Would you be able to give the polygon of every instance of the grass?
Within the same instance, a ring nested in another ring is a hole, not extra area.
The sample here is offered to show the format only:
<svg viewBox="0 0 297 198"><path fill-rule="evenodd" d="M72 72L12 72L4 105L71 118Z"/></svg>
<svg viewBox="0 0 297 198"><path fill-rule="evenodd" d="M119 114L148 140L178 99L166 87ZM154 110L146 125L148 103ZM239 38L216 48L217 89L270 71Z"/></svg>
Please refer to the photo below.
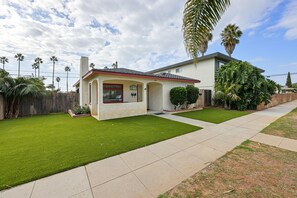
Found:
<svg viewBox="0 0 297 198"><path fill-rule="evenodd" d="M203 197L241 197L245 198L254 197L297 197L297 187L296 183L297 173L297 153L266 145L250 141L247 141L242 144L216 161L205 169L199 172L164 194L159 196L159 198L184 197L192 198Z"/></svg>
<svg viewBox="0 0 297 198"><path fill-rule="evenodd" d="M177 113L173 115L175 115L193 119L209 122L217 124L239 117L249 114L249 112L243 111L229 110L214 108L204 108L206 109L196 111Z"/></svg>
<svg viewBox="0 0 297 198"><path fill-rule="evenodd" d="M260 132L267 134L284 137L297 140L297 108L291 112L284 116L280 118L276 121L271 124L262 131Z"/></svg>
<svg viewBox="0 0 297 198"><path fill-rule="evenodd" d="M66 114L55 114L44 116L38 116L2 121L0 123L0 190L37 179L89 163L154 143L200 129L199 127L189 125L153 116L141 116L110 120L106 121L98 121L91 117L79 118L74 119Z"/></svg>

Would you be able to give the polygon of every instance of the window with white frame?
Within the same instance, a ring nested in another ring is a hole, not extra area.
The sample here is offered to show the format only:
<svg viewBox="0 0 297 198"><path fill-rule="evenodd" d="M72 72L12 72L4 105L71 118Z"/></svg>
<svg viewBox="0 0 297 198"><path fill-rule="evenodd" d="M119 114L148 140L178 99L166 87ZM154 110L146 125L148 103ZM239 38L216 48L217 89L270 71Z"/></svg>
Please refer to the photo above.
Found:
<svg viewBox="0 0 297 198"><path fill-rule="evenodd" d="M181 73L182 71L182 69L180 68L176 68L176 73Z"/></svg>

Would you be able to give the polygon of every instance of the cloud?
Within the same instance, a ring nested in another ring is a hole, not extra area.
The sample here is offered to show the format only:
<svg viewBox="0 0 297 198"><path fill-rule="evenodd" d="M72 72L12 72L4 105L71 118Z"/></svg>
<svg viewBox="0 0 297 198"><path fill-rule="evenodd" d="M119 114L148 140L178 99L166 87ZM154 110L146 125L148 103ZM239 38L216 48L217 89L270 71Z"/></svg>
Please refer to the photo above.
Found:
<svg viewBox="0 0 297 198"><path fill-rule="evenodd" d="M58 75L62 77L66 76L63 68L67 65L72 65L70 84L75 82L79 72L79 60L81 55L89 56L90 62L94 62L97 68L102 68L110 65L117 60L120 67L146 71L187 59L187 55L184 48L182 32L182 22L184 1L176 0L129 0L124 3L114 0L91 0L87 2L83 0L54 0L50 1L38 0L31 1L25 0L1 0L0 14L0 55L7 56L10 60L7 69L16 74L17 64L13 54L20 52L25 55L25 59L22 63L22 70L25 75L33 72L31 66L35 57L40 56L45 61L41 68L41 73L49 78L45 83L49 84L52 67L49 57L55 54L59 59L56 69ZM260 0L254 1L232 0L230 7L215 30L215 35L217 39L220 32L228 23L237 23L243 31L256 32L256 28L265 22L270 12L280 2L273 0ZM60 85L65 89L63 77Z"/></svg>
<svg viewBox="0 0 297 198"><path fill-rule="evenodd" d="M285 38L289 40L292 40L297 39L297 19L296 15L297 5L297 1L295 0L291 0L286 6L285 10L282 15L281 19L277 22L277 24L269 28L270 30L277 29L282 28L280 29L285 29Z"/></svg>

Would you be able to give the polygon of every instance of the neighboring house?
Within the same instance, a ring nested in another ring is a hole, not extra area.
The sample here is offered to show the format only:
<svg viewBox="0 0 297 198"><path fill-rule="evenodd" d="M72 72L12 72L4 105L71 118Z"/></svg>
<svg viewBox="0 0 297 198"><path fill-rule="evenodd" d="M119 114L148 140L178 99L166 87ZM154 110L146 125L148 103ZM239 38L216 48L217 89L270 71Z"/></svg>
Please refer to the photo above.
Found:
<svg viewBox="0 0 297 198"><path fill-rule="evenodd" d="M297 93L297 88L289 88L288 86L285 86L281 87L280 93L284 93L282 94L289 93Z"/></svg>
<svg viewBox="0 0 297 198"><path fill-rule="evenodd" d="M154 74L160 74L165 73L174 74L190 78L198 79L202 82L194 84L200 89L200 93L203 95L197 100L200 100L200 106L207 106L211 104L212 97L214 93L215 81L215 75L217 70L223 65L231 61L239 61L236 59L228 56L218 52L212 54L206 55L202 57L199 57L196 64L194 64L193 59L178 63L150 71L149 73ZM261 72L265 72L262 69Z"/></svg>
<svg viewBox="0 0 297 198"><path fill-rule="evenodd" d="M79 89L80 99L80 106L88 105L90 107L92 116L99 120L103 120L131 116L147 114L148 111L161 112L164 110L171 111L175 107L171 104L169 94L170 90L174 87L184 87L187 85L192 85L201 82L198 80L167 73L161 74L151 74L123 68L105 69L93 69L89 71L88 57L82 57L80 64L80 79L74 86Z"/></svg>

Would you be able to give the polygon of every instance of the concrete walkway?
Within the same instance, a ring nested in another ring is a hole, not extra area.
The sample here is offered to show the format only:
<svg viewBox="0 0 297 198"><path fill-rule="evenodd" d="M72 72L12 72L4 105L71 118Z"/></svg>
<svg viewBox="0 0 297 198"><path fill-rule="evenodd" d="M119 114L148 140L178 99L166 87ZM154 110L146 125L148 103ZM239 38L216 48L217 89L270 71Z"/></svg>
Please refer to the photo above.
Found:
<svg viewBox="0 0 297 198"><path fill-rule="evenodd" d="M248 139L259 141L265 140L263 134L257 135L261 130L280 117L297 107L297 101L293 101L273 108L228 121L221 124L212 124L172 115L159 115L162 117L191 124L202 126L204 129L145 147L80 167L65 172L41 179L4 191L0 192L0 197L3 198L11 197L16 198L33 198L40 197L45 198L49 197L60 198L68 197L79 198L119 197L123 198L128 197L155 197L165 192L205 167L244 141ZM272 142L279 146L288 145L284 137L280 142Z"/></svg>

